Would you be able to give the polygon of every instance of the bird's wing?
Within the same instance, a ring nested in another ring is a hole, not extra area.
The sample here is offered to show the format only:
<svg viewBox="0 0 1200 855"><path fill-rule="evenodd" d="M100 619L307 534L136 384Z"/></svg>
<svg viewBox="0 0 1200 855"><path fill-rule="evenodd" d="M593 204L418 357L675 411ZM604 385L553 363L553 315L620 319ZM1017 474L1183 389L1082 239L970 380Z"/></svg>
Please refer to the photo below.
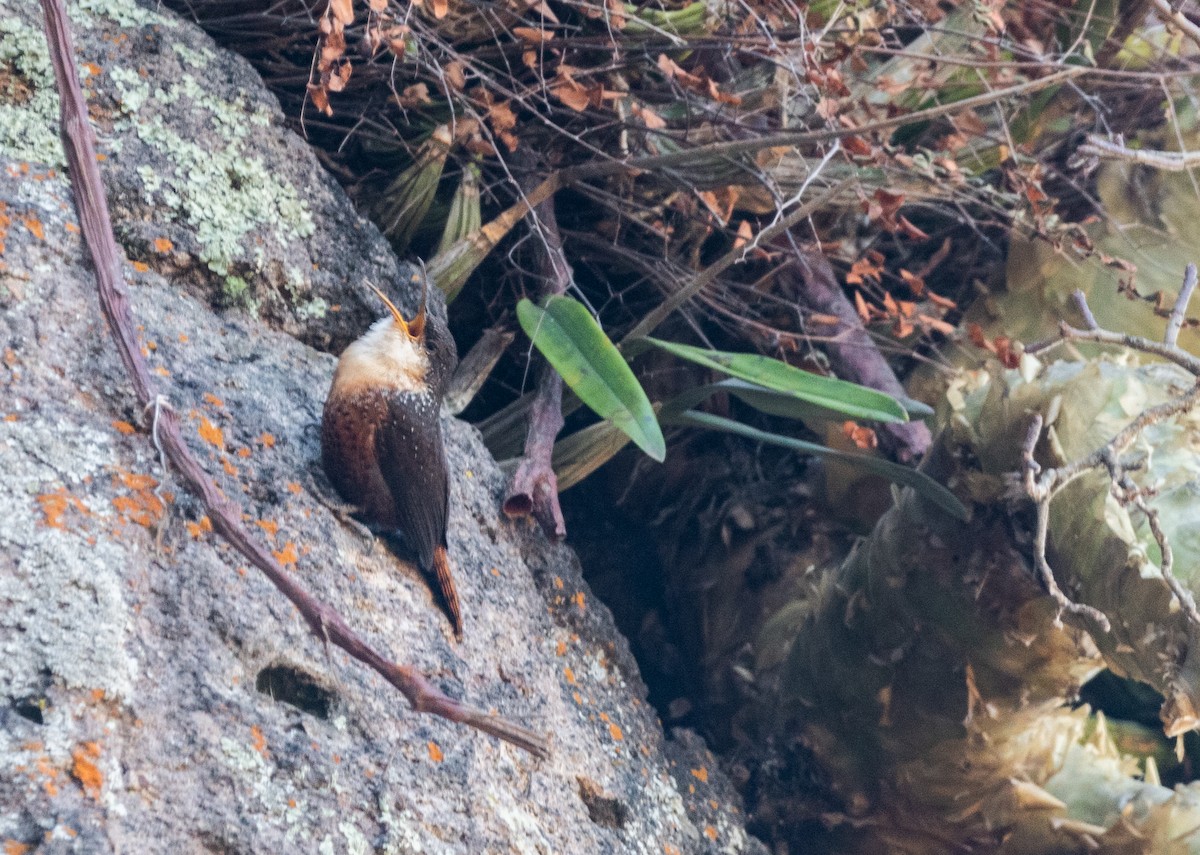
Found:
<svg viewBox="0 0 1200 855"><path fill-rule="evenodd" d="M380 469L394 500L400 527L409 546L417 552L423 571L432 572L435 548L445 545L448 510L448 479L440 429L438 401L430 394L401 393L390 396L387 414L376 436Z"/></svg>

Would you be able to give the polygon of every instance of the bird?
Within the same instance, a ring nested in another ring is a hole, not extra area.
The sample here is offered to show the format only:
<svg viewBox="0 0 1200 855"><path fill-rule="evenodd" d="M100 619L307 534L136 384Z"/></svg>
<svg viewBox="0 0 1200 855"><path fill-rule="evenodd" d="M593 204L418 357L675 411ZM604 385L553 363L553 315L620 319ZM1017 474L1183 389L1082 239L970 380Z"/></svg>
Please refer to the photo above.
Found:
<svg viewBox="0 0 1200 855"><path fill-rule="evenodd" d="M344 500L357 509L359 518L375 531L399 534L416 555L421 571L434 577L457 640L463 637L463 616L447 553L447 525L449 506L449 474L439 416L442 400L458 360L454 341L444 320L427 311L428 283L423 277L421 306L409 321L379 288L367 282L389 311L346 348L339 359L323 411L321 431L322 465L329 480Z"/></svg>

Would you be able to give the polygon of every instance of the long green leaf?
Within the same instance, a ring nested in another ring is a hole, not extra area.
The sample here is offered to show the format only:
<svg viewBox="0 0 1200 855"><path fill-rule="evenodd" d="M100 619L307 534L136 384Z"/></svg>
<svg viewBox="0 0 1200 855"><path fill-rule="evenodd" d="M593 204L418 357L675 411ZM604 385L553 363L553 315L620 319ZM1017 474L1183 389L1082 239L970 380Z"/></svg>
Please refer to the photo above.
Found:
<svg viewBox="0 0 1200 855"><path fill-rule="evenodd" d="M665 440L651 404L628 364L586 308L571 297L553 295L540 307L525 298L517 306L518 319L524 331L576 395L601 417L607 419L629 436L649 456L660 463L666 456Z"/></svg>
<svg viewBox="0 0 1200 855"><path fill-rule="evenodd" d="M948 489L919 471L879 458L836 450L818 444L759 430L733 420L695 410L691 410L664 420L681 425L722 431L801 452L846 462L896 483L912 487L917 493L957 519L965 520L967 515L965 507Z"/></svg>
<svg viewBox="0 0 1200 855"><path fill-rule="evenodd" d="M679 357L772 390L850 417L885 422L908 422L908 414L901 404L886 394L852 383L807 372L783 362L759 354L733 353L706 349L646 337L649 342Z"/></svg>

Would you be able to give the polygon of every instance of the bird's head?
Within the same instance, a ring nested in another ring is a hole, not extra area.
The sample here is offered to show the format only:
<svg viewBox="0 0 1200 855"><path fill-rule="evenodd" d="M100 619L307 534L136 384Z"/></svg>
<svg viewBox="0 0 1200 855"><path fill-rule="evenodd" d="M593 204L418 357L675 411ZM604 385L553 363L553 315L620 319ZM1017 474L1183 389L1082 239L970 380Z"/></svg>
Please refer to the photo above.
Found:
<svg viewBox="0 0 1200 855"><path fill-rule="evenodd" d="M411 320L406 320L400 311L380 289L368 282L369 287L375 292L388 308L391 314L392 326L415 344L424 347L427 315L428 284L426 278L422 277L422 293L420 307Z"/></svg>

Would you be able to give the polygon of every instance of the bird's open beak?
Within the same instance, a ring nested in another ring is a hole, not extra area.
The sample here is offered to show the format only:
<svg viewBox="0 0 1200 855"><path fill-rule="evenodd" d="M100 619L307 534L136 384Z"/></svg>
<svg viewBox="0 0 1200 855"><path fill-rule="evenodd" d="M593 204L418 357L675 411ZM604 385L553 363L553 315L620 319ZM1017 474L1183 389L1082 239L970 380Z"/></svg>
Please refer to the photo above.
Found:
<svg viewBox="0 0 1200 855"><path fill-rule="evenodd" d="M423 279L423 289L421 305L418 311L411 321L406 321L402 314L382 291L371 283L367 282L368 286L373 290L386 305L393 317L394 324L412 340L418 341L424 338L426 320L427 284Z"/></svg>

